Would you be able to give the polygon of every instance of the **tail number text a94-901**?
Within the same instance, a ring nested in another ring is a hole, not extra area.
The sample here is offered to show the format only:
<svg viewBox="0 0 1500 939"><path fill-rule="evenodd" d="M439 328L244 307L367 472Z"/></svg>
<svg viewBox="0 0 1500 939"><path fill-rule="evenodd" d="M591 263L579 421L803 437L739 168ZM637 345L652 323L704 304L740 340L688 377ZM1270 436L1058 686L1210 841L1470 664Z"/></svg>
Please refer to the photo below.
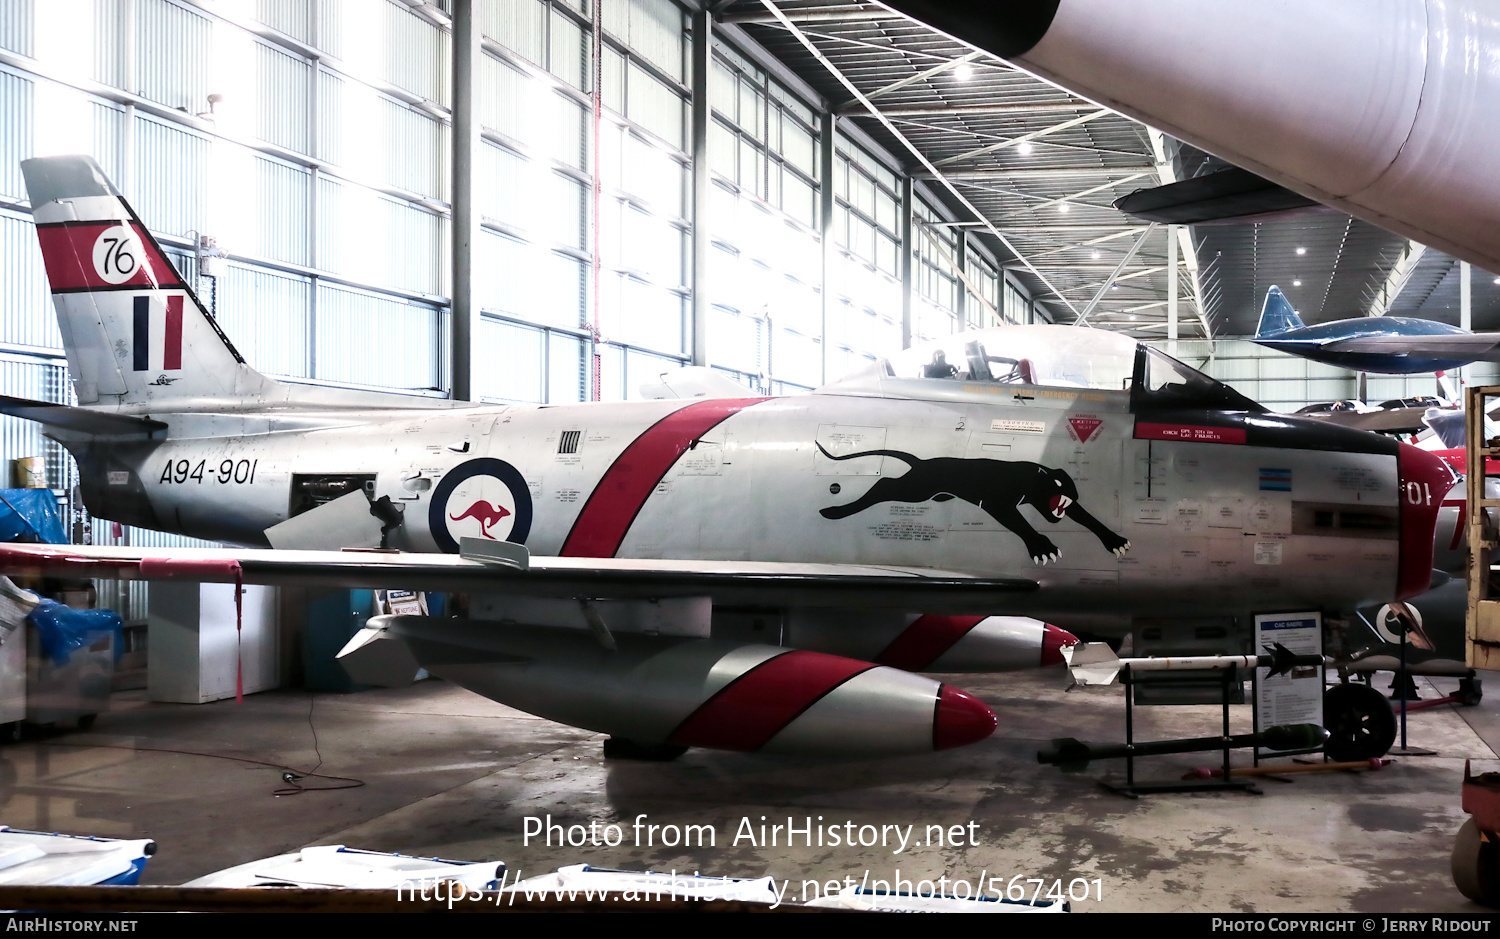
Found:
<svg viewBox="0 0 1500 939"><path fill-rule="evenodd" d="M194 464L189 460L182 459L175 461L167 461L158 480L159 484L176 484L214 482L222 484L253 484L258 460L237 460L225 459L215 467L207 466L207 460L201 460Z"/></svg>

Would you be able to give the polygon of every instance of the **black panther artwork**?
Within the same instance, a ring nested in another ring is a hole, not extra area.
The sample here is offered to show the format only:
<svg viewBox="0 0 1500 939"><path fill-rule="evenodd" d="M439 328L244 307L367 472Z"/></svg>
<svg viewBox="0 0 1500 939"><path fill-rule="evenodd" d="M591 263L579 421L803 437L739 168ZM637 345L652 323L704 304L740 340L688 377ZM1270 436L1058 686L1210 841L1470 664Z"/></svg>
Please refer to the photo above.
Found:
<svg viewBox="0 0 1500 939"><path fill-rule="evenodd" d="M975 505L1022 539L1034 563L1043 564L1060 559L1061 551L1050 539L1036 531L1019 512L1021 505L1029 505L1051 524L1067 516L1096 535L1105 549L1121 557L1131 544L1096 519L1079 504L1076 484L1066 472L1030 462L1015 462L986 459L939 458L923 459L897 450L873 450L834 456L818 443L818 450L831 460L841 461L873 456L889 456L907 463L912 468L900 477L882 477L860 498L844 505L824 508L819 514L828 519L842 519L884 502L942 502L957 498Z"/></svg>

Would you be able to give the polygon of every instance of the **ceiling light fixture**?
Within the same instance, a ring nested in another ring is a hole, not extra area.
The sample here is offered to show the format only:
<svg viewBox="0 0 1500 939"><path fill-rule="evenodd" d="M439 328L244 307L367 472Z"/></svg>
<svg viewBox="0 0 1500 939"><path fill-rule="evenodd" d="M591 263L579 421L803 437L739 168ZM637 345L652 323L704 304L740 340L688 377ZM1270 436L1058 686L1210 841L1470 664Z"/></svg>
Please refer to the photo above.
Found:
<svg viewBox="0 0 1500 939"><path fill-rule="evenodd" d="M1058 206L1058 211L1065 214L1069 211L1070 207L1069 203L1063 200Z"/></svg>
<svg viewBox="0 0 1500 939"><path fill-rule="evenodd" d="M967 81L972 78L974 71L973 66L967 63L961 63L954 68L954 76L959 81Z"/></svg>
<svg viewBox="0 0 1500 939"><path fill-rule="evenodd" d="M1302 282L1301 283L1300 279L1297 279L1293 281L1293 286L1301 286Z"/></svg>
<svg viewBox="0 0 1500 939"><path fill-rule="evenodd" d="M1019 155L1024 156L1030 155L1034 149L1032 143L1028 140L1024 140L1017 143L1016 150Z"/></svg>
<svg viewBox="0 0 1500 939"><path fill-rule="evenodd" d="M1301 256L1306 254L1307 248L1300 246L1295 249L1297 255Z"/></svg>
<svg viewBox="0 0 1500 939"><path fill-rule="evenodd" d="M1091 258L1097 260L1100 256L1100 252L1096 249L1091 252ZM1500 283L1500 278L1497 278L1495 282Z"/></svg>

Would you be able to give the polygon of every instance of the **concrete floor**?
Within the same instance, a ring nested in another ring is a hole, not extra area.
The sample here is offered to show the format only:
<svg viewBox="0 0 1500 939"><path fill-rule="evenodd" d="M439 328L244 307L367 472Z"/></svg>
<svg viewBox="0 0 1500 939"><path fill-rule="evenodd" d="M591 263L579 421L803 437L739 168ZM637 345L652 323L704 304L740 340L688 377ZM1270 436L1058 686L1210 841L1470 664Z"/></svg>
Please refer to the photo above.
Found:
<svg viewBox="0 0 1500 939"><path fill-rule="evenodd" d="M1500 743L1500 706L1493 698L1472 709L1439 708L1411 716L1410 743L1438 750L1438 756L1405 759L1379 773L1314 773L1263 783L1263 796L1226 793L1149 796L1135 802L1103 791L1097 780L1124 772L1119 760L1070 775L1035 763L1034 752L1057 735L1111 743L1123 740L1123 698L1119 691L1063 693L1060 670L1043 674L960 676L954 683L986 699L1001 717L1000 731L978 745L923 757L862 761L773 758L695 750L671 764L603 761L598 736L530 717L438 681L351 695L274 692L204 706L149 704L140 692L119 693L90 733L65 732L0 748L0 823L17 827L156 840L160 849L142 882L172 884L221 868L315 843L472 860L501 859L525 876L584 861L603 866L789 878L794 898L805 880L983 877L1088 881L1089 899L1073 903L1076 911L1484 913L1457 893L1449 876L1449 851L1463 815L1459 807L1464 758L1493 761ZM812 819L817 826L909 826L919 842L930 825L962 826L962 844L854 847L762 845L737 836L745 818L758 834L762 815L767 825ZM619 823L625 840L619 846L576 847L523 840L527 818L564 824ZM1217 707L1138 709L1140 739L1217 733ZM364 787L279 797L279 770L226 757L312 768L315 730L322 771L362 779ZM633 824L643 814L645 825L708 825L716 836L712 848L637 844ZM1171 779L1212 757L1184 755L1141 760L1138 779ZM1236 708L1235 731L1249 730L1249 708ZM1500 673L1486 684L1500 695Z"/></svg>

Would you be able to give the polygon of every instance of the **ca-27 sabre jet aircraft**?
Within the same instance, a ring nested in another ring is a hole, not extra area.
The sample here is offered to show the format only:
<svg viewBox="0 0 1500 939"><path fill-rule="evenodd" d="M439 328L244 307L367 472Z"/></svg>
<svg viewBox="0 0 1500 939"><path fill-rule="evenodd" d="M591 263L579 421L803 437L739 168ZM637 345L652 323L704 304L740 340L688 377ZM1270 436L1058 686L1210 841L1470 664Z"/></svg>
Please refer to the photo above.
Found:
<svg viewBox="0 0 1500 939"><path fill-rule="evenodd" d="M1226 621L1258 610L1309 608L1338 613L1423 592L1429 586L1435 516L1452 477L1437 458L1383 437L1271 414L1231 389L1118 333L1070 327L1013 327L958 335L892 356L812 394L789 397L706 397L559 406L486 406L294 385L263 377L242 360L92 159L60 156L22 163L79 403L76 407L7 398L0 411L41 421L78 458L84 502L96 517L233 543L319 550L226 549L217 551L13 546L0 550L0 570L464 591L474 595L468 618L380 617L344 650L352 670L409 679L418 666L508 705L613 736L617 752L665 754L692 746L775 752L912 753L976 741L994 730L994 712L962 691L913 672L1000 670L1055 658L1067 628L1123 632L1142 620Z"/></svg>

